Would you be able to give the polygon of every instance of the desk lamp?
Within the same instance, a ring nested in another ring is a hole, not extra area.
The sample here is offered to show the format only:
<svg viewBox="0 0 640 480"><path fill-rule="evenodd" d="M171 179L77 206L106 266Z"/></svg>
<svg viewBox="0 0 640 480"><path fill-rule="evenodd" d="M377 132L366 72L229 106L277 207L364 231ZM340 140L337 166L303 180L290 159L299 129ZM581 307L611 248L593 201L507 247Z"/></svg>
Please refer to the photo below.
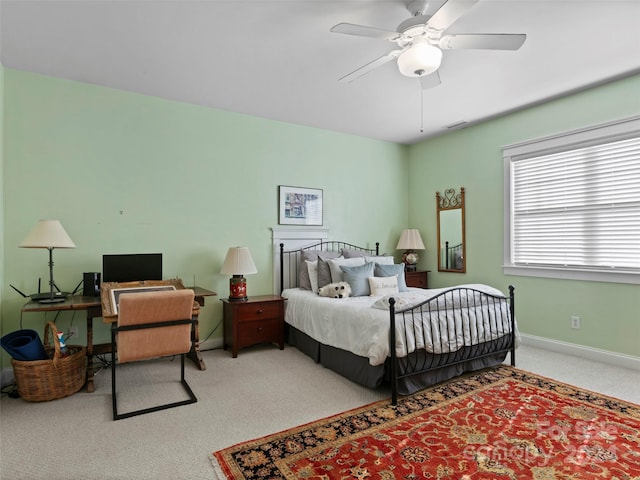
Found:
<svg viewBox="0 0 640 480"><path fill-rule="evenodd" d="M230 288L229 301L240 301L247 300L246 281L244 274L253 274L258 272L249 250L247 247L233 247L229 249L221 270L221 274L231 274L230 283Z"/></svg>
<svg viewBox="0 0 640 480"><path fill-rule="evenodd" d="M419 257L416 250L424 250L425 246L417 229L405 229L402 233L396 248L399 250L405 250L402 257L403 264L405 263L407 271L415 271Z"/></svg>
<svg viewBox="0 0 640 480"><path fill-rule="evenodd" d="M43 298L39 296L37 300L40 303L54 303L64 301L68 294L60 292L54 292L53 264L52 253L54 248L76 248L76 246L58 220L40 220L19 246L21 248L46 248L49 252L49 265L50 281L49 279L50 290L49 295Z"/></svg>

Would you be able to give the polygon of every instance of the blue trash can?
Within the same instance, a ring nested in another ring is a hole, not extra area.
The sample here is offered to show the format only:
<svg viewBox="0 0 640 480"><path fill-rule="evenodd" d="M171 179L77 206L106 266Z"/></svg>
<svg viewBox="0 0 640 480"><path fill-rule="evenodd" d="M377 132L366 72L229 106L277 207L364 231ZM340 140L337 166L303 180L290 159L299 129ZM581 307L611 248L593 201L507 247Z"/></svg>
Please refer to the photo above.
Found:
<svg viewBox="0 0 640 480"><path fill-rule="evenodd" d="M3 336L0 342L2 347L16 360L23 361L44 360L49 359L44 346L37 332L33 330L18 330Z"/></svg>

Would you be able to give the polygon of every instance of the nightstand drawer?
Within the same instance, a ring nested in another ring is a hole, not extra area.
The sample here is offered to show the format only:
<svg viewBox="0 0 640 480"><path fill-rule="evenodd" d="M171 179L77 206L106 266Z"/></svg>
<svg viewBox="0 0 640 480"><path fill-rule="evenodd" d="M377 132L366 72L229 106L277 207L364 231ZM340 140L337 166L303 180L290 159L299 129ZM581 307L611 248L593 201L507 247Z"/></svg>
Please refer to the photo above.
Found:
<svg viewBox="0 0 640 480"><path fill-rule="evenodd" d="M283 333L283 328L281 322L278 318L275 318L263 321L246 321L238 326L239 330L238 332L240 339L239 344L239 348L260 343L269 343L274 342L278 343Z"/></svg>
<svg viewBox="0 0 640 480"><path fill-rule="evenodd" d="M406 271L405 274L406 285L409 287L428 289L428 275L429 271Z"/></svg>
<svg viewBox="0 0 640 480"><path fill-rule="evenodd" d="M275 303L258 303L244 306L244 308L237 309L236 316L236 321L242 322L265 319L278 318L281 313L281 307L280 303Z"/></svg>

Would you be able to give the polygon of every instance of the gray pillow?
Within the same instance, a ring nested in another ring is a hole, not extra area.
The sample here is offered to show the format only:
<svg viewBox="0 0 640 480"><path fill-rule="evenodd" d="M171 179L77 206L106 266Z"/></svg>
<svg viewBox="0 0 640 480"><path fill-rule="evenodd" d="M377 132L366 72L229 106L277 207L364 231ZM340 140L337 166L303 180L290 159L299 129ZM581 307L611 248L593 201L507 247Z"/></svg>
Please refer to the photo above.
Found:
<svg viewBox="0 0 640 480"><path fill-rule="evenodd" d="M398 280L398 288L399 292L405 292L409 291L405 279L405 264L383 265L375 263L374 276L377 277L384 277L397 276Z"/></svg>
<svg viewBox="0 0 640 480"><path fill-rule="evenodd" d="M318 258L318 254L321 254L327 258L337 258L340 254L337 252L328 252L317 250L302 250L301 252L299 264L299 277L298 284L299 288L306 290L311 290L311 286L306 260L311 261L316 261Z"/></svg>
<svg viewBox="0 0 640 480"><path fill-rule="evenodd" d="M317 254L318 264L318 288L321 288L326 285L332 283L331 273L329 264L326 260L337 258L342 258L338 252L321 252Z"/></svg>
<svg viewBox="0 0 640 480"><path fill-rule="evenodd" d="M343 273L344 280L350 285L352 291L350 296L366 296L370 295L370 288L368 278L374 276L374 263L365 263L364 265L356 266L339 266Z"/></svg>
<svg viewBox="0 0 640 480"><path fill-rule="evenodd" d="M366 255L370 255L370 253L360 250L343 248L341 251L342 255L346 258L353 258L362 257Z"/></svg>

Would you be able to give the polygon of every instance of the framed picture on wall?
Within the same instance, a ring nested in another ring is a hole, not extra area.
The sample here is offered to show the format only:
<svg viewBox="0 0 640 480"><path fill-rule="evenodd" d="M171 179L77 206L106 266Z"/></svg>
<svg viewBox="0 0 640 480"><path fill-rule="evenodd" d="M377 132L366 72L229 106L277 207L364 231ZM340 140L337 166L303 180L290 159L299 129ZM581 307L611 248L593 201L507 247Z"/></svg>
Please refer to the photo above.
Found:
<svg viewBox="0 0 640 480"><path fill-rule="evenodd" d="M322 189L316 189L286 186L281 185L279 188L279 224L284 225L323 225L323 193Z"/></svg>

